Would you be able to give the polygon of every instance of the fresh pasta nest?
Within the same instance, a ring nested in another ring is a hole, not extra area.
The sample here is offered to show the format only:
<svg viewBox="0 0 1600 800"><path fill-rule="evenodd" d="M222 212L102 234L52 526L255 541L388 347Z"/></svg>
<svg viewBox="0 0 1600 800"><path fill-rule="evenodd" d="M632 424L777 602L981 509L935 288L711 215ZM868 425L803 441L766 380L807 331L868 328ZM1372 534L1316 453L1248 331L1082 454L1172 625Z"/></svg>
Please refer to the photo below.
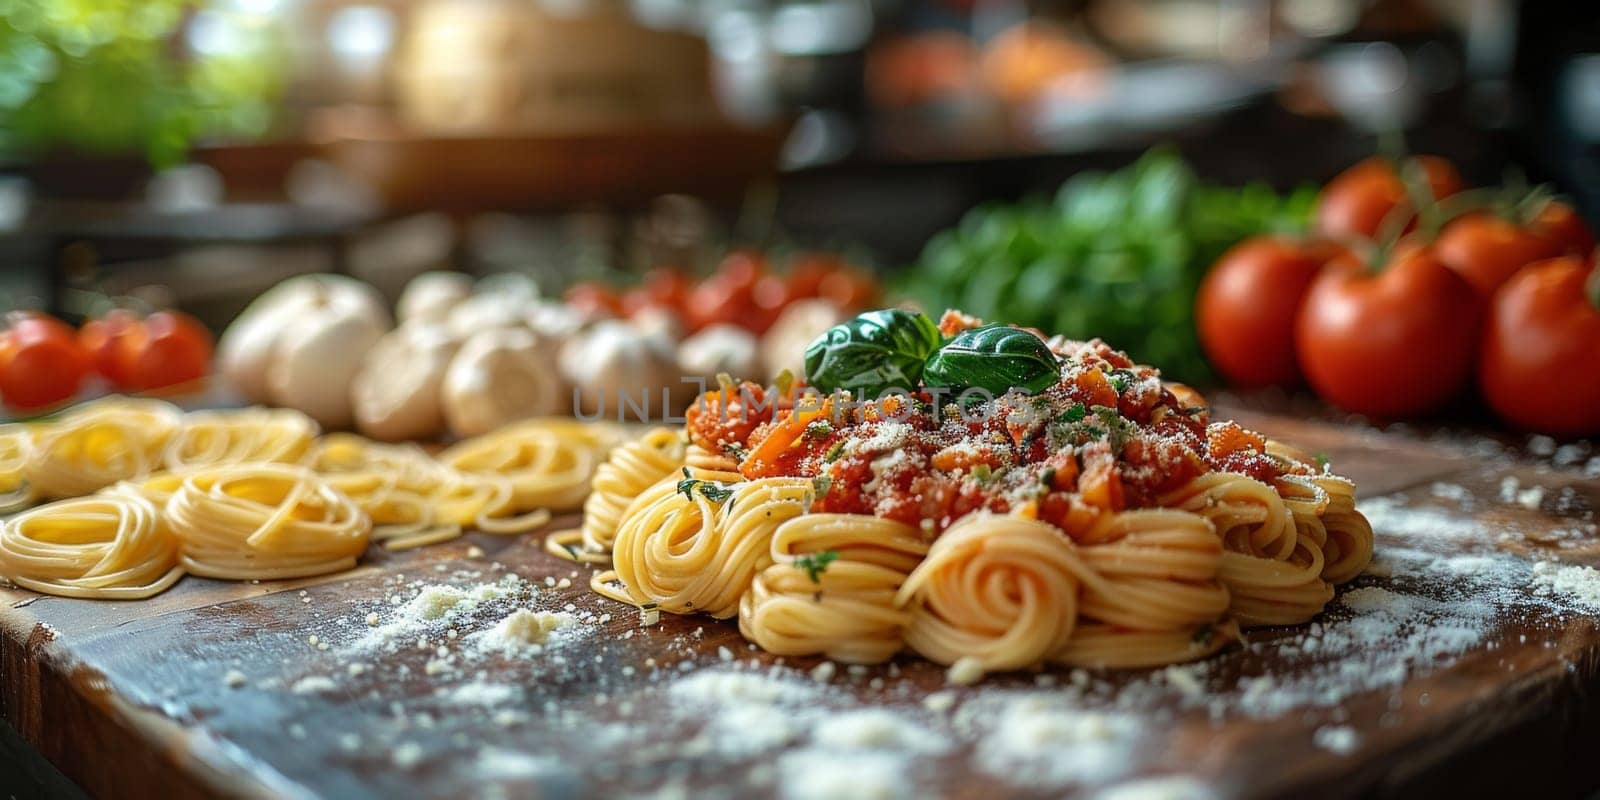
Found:
<svg viewBox="0 0 1600 800"><path fill-rule="evenodd" d="M91 599L141 599L171 588L184 573L231 580L289 578L332 573L353 567L373 540L393 551L452 540L470 529L499 534L521 534L549 522L552 508L566 510L584 502L590 479L618 435L609 426L580 426L569 420L530 421L457 445L461 470L412 445L381 444L352 434L317 435L317 424L297 410L255 408L184 412L163 401L108 398L78 406L53 421L0 426L0 504L14 511L44 498L65 498L32 508L0 524L0 575L23 587L48 594Z"/></svg>
<svg viewBox="0 0 1600 800"><path fill-rule="evenodd" d="M1236 640L1240 626L1298 624L1313 618L1372 558L1372 528L1355 507L1353 483L1331 472L1326 463L1211 415L1200 396L1099 342L1051 340L950 312L937 324L912 312L870 312L821 336L807 350L808 384L725 384L690 406L682 432L662 428L617 449L596 474L582 530L549 539L551 552L611 565L591 583L603 596L670 613L736 617L743 636L771 652L872 664L908 650L954 668L951 675L974 680L985 672L1060 664L1090 667L1146 667L1202 658Z"/></svg>

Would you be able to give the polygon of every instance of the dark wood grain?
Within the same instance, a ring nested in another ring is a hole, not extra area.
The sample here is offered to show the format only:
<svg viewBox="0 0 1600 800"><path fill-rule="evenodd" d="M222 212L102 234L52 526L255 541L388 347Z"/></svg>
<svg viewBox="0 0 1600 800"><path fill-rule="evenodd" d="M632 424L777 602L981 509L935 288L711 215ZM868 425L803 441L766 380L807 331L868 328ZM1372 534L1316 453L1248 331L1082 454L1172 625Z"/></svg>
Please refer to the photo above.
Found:
<svg viewBox="0 0 1600 800"><path fill-rule="evenodd" d="M680 661L716 667L722 647L740 664L772 665L776 659L749 649L732 623L666 616L658 628L642 629L636 613L587 592L589 570L545 555L538 537L476 536L402 555L375 551L356 572L309 581L251 584L187 578L167 594L145 602L89 602L0 590L0 715L60 771L95 796L170 798L229 796L381 797L618 796L681 781L696 796L767 795L773 787L751 779L772 754L749 759L688 759L633 746L620 758L599 741L601 730L624 730L669 743L686 735L654 701ZM1482 638L1447 662L1416 671L1396 687L1355 694L1331 708L1297 708L1279 716L1223 713L1179 701L1142 710L1152 726L1136 771L1196 775L1224 796L1275 797L1409 796L1419 792L1541 791L1565 795L1591 791L1600 780L1585 744L1600 740L1600 631L1593 615L1532 610L1494 618ZM1364 499L1434 510L1496 534L1487 546L1505 552L1600 564L1600 537L1592 534L1600 482L1571 471L1485 458L1466 447L1239 409L1247 423L1329 457L1360 484ZM544 588L541 602L609 612L613 618L561 652L582 667L540 659L490 658L456 678L426 675L429 653L417 648L351 655L369 609L383 608L399 576L461 583L496 579L504 570L534 581L569 578L570 588ZM942 669L902 656L891 679L883 667L833 680L852 706L916 707L928 693L948 689ZM1205 691L1230 689L1255 675L1296 676L1307 668L1280 647L1302 631L1267 628L1208 664ZM990 797L1018 792L967 766L969 753L959 749L931 761L932 785L952 797ZM487 748L549 756L564 766L558 780L486 774L474 758ZM521 692L502 712L446 702L437 693L480 673ZM1505 475L1548 488L1538 509L1494 501ZM1359 749L1346 755L1315 746L1315 731L1333 720L1360 732ZM955 691L964 699L1036 685L1033 675L1008 675ZM1151 675L1137 672L1097 676L1101 701ZM298 695L286 687L314 674L337 677L336 689ZM1442 497L1436 482L1462 487L1473 499ZM223 678L232 669L249 675L250 686L230 688ZM401 744L418 745L418 757L395 763ZM1356 586L1386 586L1400 578L1362 577ZM324 652L306 642L313 633L334 644ZM365 675L346 674L353 661L372 662ZM1404 540L1380 529L1380 549ZM787 665L808 670L818 659L789 659Z"/></svg>

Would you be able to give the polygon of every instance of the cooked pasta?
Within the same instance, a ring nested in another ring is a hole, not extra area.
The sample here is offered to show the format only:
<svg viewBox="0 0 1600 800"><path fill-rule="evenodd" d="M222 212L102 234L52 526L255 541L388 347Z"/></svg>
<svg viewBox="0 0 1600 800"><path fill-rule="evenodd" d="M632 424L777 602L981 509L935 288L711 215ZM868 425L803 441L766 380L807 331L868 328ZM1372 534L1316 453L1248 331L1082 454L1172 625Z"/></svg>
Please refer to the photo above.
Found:
<svg viewBox="0 0 1600 800"><path fill-rule="evenodd" d="M27 425L13 424L0 425L0 510L17 507L28 502L32 495L26 480L25 472L29 454L32 448L33 434Z"/></svg>
<svg viewBox="0 0 1600 800"><path fill-rule="evenodd" d="M602 554L610 553L624 509L647 488L679 470L685 463L685 450L682 435L667 428L655 428L637 441L621 445L612 451L607 461L597 469L592 484L592 492L585 502L581 541L588 552Z"/></svg>
<svg viewBox="0 0 1600 800"><path fill-rule="evenodd" d="M179 543L180 563L193 575L232 580L295 578L337 572L353 568L366 547L373 527L371 521L350 498L306 468L293 465L264 463L203 468L188 474L165 508L165 519Z"/></svg>
<svg viewBox="0 0 1600 800"><path fill-rule="evenodd" d="M804 514L778 526L771 541L772 565L759 572L741 599L738 624L744 636L765 650L780 655L822 655L852 663L875 663L887 660L902 648L910 613L896 602L897 592L928 551L928 544L918 531L895 521L854 515Z"/></svg>
<svg viewBox="0 0 1600 800"><path fill-rule="evenodd" d="M508 517L513 492L508 480L499 476L464 473L443 464L414 445L378 443L353 434L331 434L317 441L306 455L303 462L351 499L374 520L374 538L393 551L453 540L470 528L493 533L522 533L544 524L550 517L546 510Z"/></svg>
<svg viewBox="0 0 1600 800"><path fill-rule="evenodd" d="M617 431L609 425L581 423L570 419L536 419L511 424L497 431L460 442L441 453L439 458L444 464L469 474L497 476L508 480L512 489L511 513L520 513L541 509L558 512L578 510L590 493L590 484L596 469L619 438Z"/></svg>
<svg viewBox="0 0 1600 800"><path fill-rule="evenodd" d="M42 499L84 496L122 480L141 478L161 469L164 449L182 423L182 414L175 406L160 400L108 398L73 408L55 421L41 425L34 435L22 473L33 495Z"/></svg>
<svg viewBox="0 0 1600 800"><path fill-rule="evenodd" d="M186 467L251 462L269 462L292 463L299 461L318 433L316 423L303 413L292 409L249 408L230 410L196 411L185 415L181 427L173 436L165 451L163 461L167 469L178 470Z"/></svg>
<svg viewBox="0 0 1600 800"><path fill-rule="evenodd" d="M1354 504L1354 485L1304 454L1228 422L1213 422L1193 390L1168 388L1155 372L1100 343L1053 340L1052 350L1019 330L984 333L1009 338L1003 370L1036 369L1033 393L1012 391L967 404L947 403L929 387L879 403L856 403L846 390L826 396L726 382L686 411L688 447L680 452L675 432L661 429L620 450L596 476L583 530L548 539L552 551L585 559L609 554L612 570L598 574L590 586L609 598L671 613L737 617L741 634L760 647L781 655L820 655L857 664L881 662L906 649L952 667L952 679L1053 664L1098 668L1148 667L1205 657L1239 639L1239 625L1299 624L1321 612L1338 584L1359 574L1371 558L1372 530ZM883 366L847 349L856 329L847 325L812 346L845 348L830 364L854 364L870 376ZM987 338L972 337L951 357L955 376L977 374ZM950 311L939 328L954 338L977 322ZM875 332L912 316L876 315L857 327ZM926 341L926 327L901 332L907 341Z"/></svg>
<svg viewBox="0 0 1600 800"><path fill-rule="evenodd" d="M110 493L52 502L21 513L0 524L0 573L17 585L46 594L87 599L143 599L167 590L184 572L178 565L176 540L162 523L157 508L144 498L132 494Z"/></svg>

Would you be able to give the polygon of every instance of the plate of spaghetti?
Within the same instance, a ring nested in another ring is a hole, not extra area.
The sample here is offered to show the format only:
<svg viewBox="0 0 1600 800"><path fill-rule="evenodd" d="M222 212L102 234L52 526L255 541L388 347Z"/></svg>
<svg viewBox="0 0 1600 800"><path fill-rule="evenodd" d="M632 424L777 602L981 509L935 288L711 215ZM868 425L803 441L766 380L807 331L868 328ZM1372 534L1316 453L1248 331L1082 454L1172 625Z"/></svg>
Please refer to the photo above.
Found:
<svg viewBox="0 0 1600 800"><path fill-rule="evenodd" d="M1097 668L1149 667L1204 658L1236 642L1241 627L1302 624L1314 617L1372 558L1372 527L1355 507L1354 482L1336 474L1326 460L1213 416L1201 396L1098 340L1074 341L948 312L936 323L921 313L892 309L866 313L823 334L807 349L805 377L782 376L769 387L724 377L686 410L680 426L659 428L616 448L596 471L581 530L550 536L551 551L608 566L590 583L597 593L654 613L698 614L735 621L746 640L774 654L875 664L907 652L950 667L952 681L974 682L986 673L1062 665Z"/></svg>

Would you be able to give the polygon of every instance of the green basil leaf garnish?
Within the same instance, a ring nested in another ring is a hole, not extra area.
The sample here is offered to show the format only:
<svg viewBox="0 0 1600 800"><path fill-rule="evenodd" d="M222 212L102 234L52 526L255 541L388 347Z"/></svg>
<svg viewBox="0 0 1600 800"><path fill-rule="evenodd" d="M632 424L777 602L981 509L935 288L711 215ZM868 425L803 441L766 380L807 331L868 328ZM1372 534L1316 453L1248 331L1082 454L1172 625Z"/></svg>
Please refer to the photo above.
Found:
<svg viewBox="0 0 1600 800"><path fill-rule="evenodd" d="M924 314L900 309L885 309L863 313L825 332L810 344L805 354L805 370L808 383L826 393L846 388L858 399L876 399L886 390L896 388L909 392L917 389L927 357L939 347L942 337L936 324Z"/></svg>
<svg viewBox="0 0 1600 800"><path fill-rule="evenodd" d="M960 332L929 358L923 372L924 382L930 386L946 387L957 393L978 387L997 397L1015 388L1036 394L1059 382L1060 370L1056 357L1044 342L1029 331L998 324L992 324Z"/></svg>

